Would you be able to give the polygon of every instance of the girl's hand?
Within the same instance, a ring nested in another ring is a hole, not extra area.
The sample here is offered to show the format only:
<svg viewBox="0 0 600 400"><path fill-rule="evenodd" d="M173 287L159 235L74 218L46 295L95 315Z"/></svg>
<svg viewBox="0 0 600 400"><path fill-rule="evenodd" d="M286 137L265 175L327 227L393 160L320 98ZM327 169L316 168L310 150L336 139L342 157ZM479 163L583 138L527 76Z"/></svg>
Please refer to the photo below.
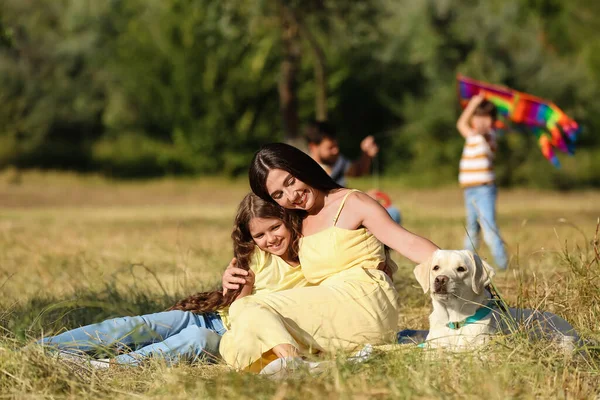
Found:
<svg viewBox="0 0 600 400"><path fill-rule="evenodd" d="M381 262L378 266L378 268L377 269L384 272L392 281L393 283L393 273L389 267L386 262Z"/></svg>
<svg viewBox="0 0 600 400"><path fill-rule="evenodd" d="M224 296L228 290L234 290L238 289L241 285L245 285L248 281L243 277L247 277L249 275L248 271L237 267L237 259L233 258L223 274L222 280L223 292ZM252 285L254 282L253 278Z"/></svg>
<svg viewBox="0 0 600 400"><path fill-rule="evenodd" d="M397 264L393 261L389 255L390 254L386 254L386 261L379 264L378 269L384 272L392 281L393 283L393 277L394 273L398 270L398 268Z"/></svg>
<svg viewBox="0 0 600 400"><path fill-rule="evenodd" d="M393 274L392 270L387 263L386 263L383 269L383 271L390 279L393 283Z"/></svg>

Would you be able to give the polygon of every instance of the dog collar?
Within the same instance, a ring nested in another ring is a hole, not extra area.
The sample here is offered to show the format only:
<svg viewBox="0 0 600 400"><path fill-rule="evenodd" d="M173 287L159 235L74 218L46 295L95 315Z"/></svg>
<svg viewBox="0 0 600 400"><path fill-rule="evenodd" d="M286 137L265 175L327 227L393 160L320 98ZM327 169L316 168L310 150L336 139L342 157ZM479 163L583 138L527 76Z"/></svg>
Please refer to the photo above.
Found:
<svg viewBox="0 0 600 400"><path fill-rule="evenodd" d="M485 306L478 308L475 314L466 318L465 320L456 322L449 322L445 325L449 328L455 330L468 325L475 323L479 321L488 315L492 309L496 306L496 303L492 298Z"/></svg>

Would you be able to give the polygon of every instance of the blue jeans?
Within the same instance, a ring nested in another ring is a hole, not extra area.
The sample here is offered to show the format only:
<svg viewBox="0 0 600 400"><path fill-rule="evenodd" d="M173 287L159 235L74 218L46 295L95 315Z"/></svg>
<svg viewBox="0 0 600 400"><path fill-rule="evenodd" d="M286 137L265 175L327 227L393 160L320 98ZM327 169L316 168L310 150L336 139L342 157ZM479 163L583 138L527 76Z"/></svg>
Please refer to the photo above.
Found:
<svg viewBox="0 0 600 400"><path fill-rule="evenodd" d="M219 356L219 346L221 337L226 331L220 316L216 313L195 314L187 311L174 310L147 315L117 318L82 327L51 337L44 338L38 342L47 346L51 346L64 350L74 350L89 352L99 348L115 347L132 349L131 352L117 356L114 361L120 364L137 365L145 358L150 357L163 358L170 364L182 361L192 362L205 360L209 361Z"/></svg>
<svg viewBox="0 0 600 400"><path fill-rule="evenodd" d="M385 209L387 210L387 211L390 216L397 224L401 224L402 219L401 218L401 214L398 208L394 207L395 206L391 206Z"/></svg>
<svg viewBox="0 0 600 400"><path fill-rule="evenodd" d="M467 250L475 251L479 244L479 234L482 229L484 240L490 249L498 268L503 269L507 269L508 260L503 241L500 234L496 221L496 204L497 190L495 184L491 184L466 188L464 191L466 211L466 227L467 233L464 246Z"/></svg>

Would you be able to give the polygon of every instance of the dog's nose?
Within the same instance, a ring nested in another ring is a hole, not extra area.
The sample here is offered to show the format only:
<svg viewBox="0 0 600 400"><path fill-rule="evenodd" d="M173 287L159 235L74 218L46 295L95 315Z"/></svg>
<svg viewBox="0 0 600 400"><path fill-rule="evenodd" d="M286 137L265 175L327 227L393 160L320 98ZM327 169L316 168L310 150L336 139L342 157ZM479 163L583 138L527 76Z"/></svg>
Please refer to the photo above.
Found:
<svg viewBox="0 0 600 400"><path fill-rule="evenodd" d="M437 290L445 288L446 285L449 279L447 276L443 275L440 275L435 278L434 283L435 288L437 292Z"/></svg>

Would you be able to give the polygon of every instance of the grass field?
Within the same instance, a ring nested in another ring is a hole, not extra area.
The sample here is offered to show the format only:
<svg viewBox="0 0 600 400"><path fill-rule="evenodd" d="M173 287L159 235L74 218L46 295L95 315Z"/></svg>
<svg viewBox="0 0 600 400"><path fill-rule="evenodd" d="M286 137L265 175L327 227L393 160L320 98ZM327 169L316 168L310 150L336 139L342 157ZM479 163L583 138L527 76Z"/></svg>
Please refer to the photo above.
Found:
<svg viewBox="0 0 600 400"><path fill-rule="evenodd" d="M59 398L70 397L111 398L258 398L271 399L342 398L346 399L397 398L596 398L600 393L600 351L592 347L590 357L566 357L546 343L530 343L518 337L498 339L484 354L436 355L413 348L400 347L378 352L370 361L358 365L346 364L338 357L335 369L316 377L302 375L284 382L273 382L254 375L232 372L224 366L183 365L171 368L157 361L136 369L117 368L106 371L74 370L43 354L37 346L24 347L39 336L116 316L149 313L164 310L180 297L199 290L216 287L232 253L229 236L235 207L247 189L246 182L218 180L169 180L127 183L65 174L26 173L20 185L12 185L0 176L0 398ZM501 189L498 206L500 227L511 255L510 271L499 273L495 283L512 306L540 307L565 317L590 341L600 343L600 260L594 252L597 221L600 216L600 192L589 191L564 193ZM402 211L405 227L431 239L442 248L460 248L464 234L462 193L456 187L433 190L396 189L390 181L382 185ZM430 304L412 276L413 265L396 254L400 269L394 278L403 300L399 328L426 328ZM368 182L356 181L358 188L368 189ZM484 247L481 256L490 256Z"/></svg>

